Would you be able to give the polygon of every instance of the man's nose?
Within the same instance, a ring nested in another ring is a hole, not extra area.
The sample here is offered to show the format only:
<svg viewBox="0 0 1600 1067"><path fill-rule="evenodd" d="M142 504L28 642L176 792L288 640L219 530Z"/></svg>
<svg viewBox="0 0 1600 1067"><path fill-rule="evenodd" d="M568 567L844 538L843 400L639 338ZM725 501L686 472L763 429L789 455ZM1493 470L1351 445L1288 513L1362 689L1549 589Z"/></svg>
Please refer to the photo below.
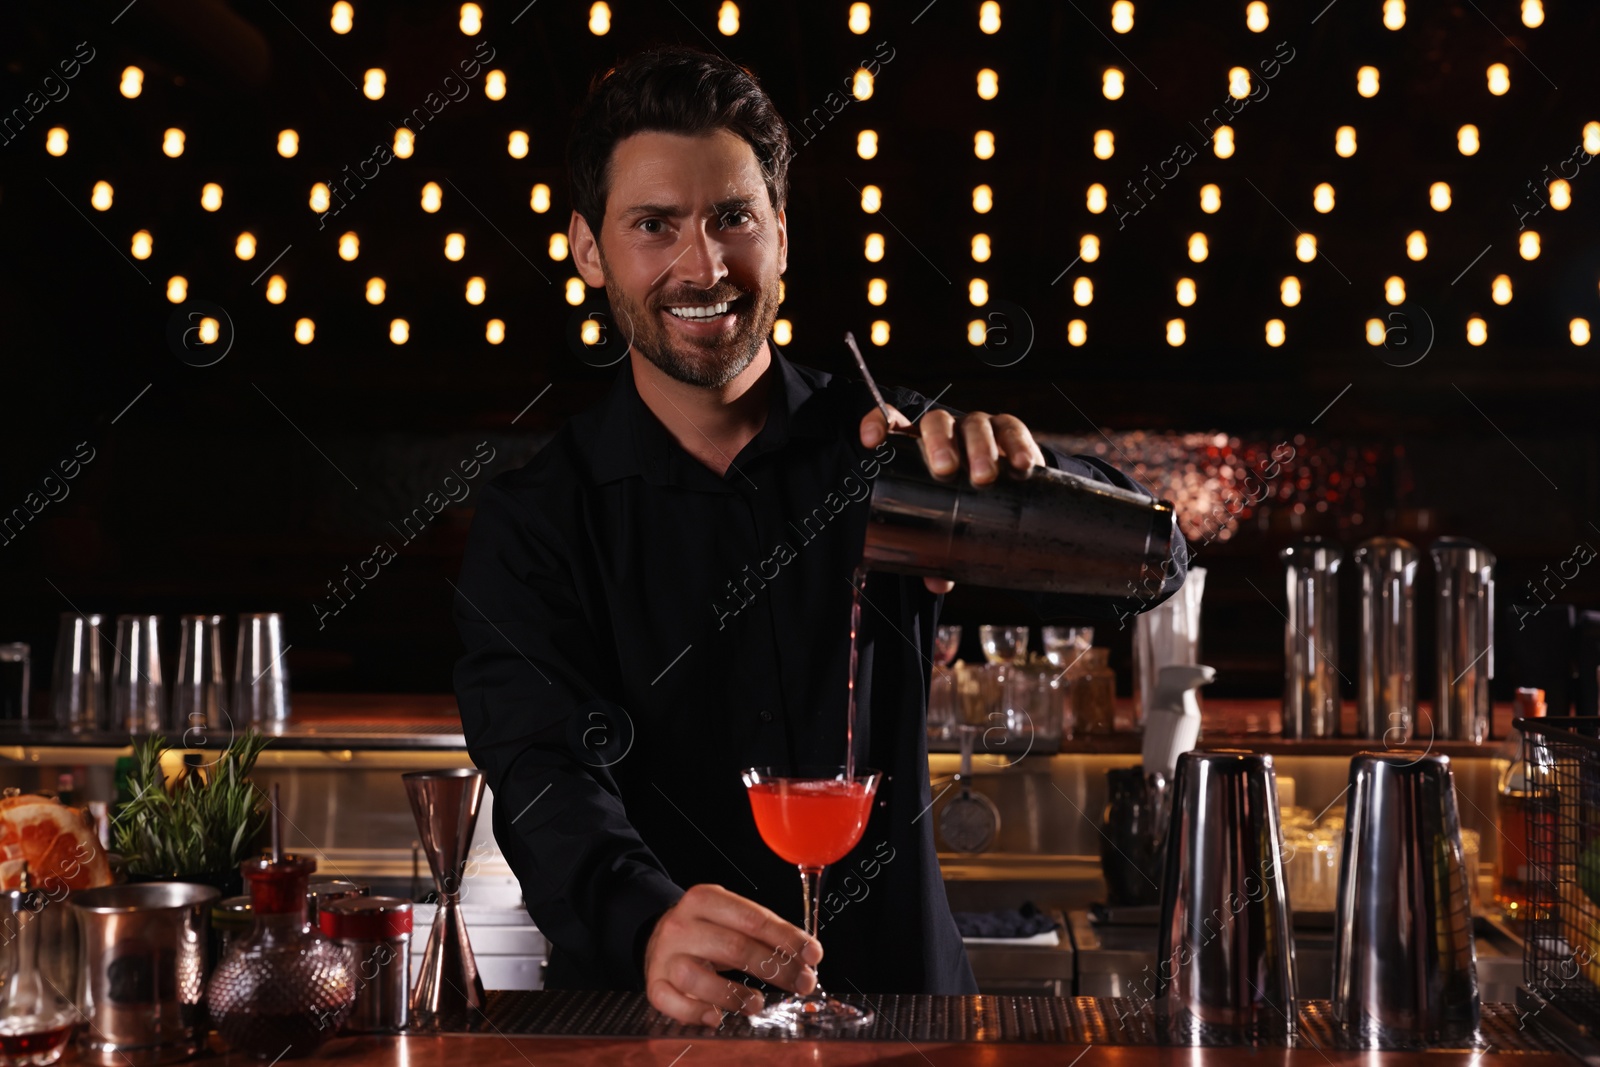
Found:
<svg viewBox="0 0 1600 1067"><path fill-rule="evenodd" d="M722 245L715 226L700 225L686 229L685 240L688 246L680 250L680 255L672 269L677 280L700 289L709 290L729 273L724 261Z"/></svg>

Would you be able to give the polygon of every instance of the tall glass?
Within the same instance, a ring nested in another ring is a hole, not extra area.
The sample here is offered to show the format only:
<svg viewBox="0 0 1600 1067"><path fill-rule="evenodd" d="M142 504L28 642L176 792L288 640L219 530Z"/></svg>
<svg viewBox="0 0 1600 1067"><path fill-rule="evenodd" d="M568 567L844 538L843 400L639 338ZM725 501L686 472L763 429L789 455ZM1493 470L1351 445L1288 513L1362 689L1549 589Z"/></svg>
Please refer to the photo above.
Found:
<svg viewBox="0 0 1600 1067"><path fill-rule="evenodd" d="M859 771L854 778L847 778L844 767L798 768L795 774L784 774L767 766L742 772L756 825L763 840L780 858L797 866L802 882L806 936L817 938L821 879L825 867L844 858L858 844L866 826L881 772L873 770ZM749 1020L754 1027L799 1033L808 1030L842 1030L864 1025L874 1017L869 1009L855 1007L824 994L820 981L808 995L792 994L770 1005Z"/></svg>
<svg viewBox="0 0 1600 1067"><path fill-rule="evenodd" d="M948 626L937 626L933 649L933 661L926 724L929 743L948 741L954 732L957 715L957 700L955 678L951 665L957 655L963 629L958 625Z"/></svg>

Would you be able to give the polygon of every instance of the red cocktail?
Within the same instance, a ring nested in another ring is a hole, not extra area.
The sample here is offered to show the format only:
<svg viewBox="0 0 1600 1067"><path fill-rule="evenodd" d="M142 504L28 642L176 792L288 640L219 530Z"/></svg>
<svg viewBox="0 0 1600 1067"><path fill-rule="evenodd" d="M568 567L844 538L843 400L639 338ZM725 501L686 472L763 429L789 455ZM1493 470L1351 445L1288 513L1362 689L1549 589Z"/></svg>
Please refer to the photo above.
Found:
<svg viewBox="0 0 1600 1067"><path fill-rule="evenodd" d="M768 768L753 768L743 773L755 820L762 838L777 855L799 868L803 885L806 934L816 939L821 879L824 867L845 857L859 842L867 823L880 773L868 770L849 778L843 767L812 774L781 775ZM793 994L771 1005L749 1021L756 1027L776 1027L796 1033L804 1029L839 1029L862 1025L872 1018L871 1012L826 996L819 983L808 996Z"/></svg>

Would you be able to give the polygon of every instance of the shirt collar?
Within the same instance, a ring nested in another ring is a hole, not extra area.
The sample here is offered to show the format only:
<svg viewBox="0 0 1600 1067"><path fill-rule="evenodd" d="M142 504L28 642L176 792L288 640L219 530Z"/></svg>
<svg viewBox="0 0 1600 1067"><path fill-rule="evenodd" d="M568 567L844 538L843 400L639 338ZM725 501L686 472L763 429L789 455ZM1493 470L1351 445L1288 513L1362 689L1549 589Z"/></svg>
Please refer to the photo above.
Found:
<svg viewBox="0 0 1600 1067"><path fill-rule="evenodd" d="M603 401L573 427L579 442L592 460L593 475L598 484L638 475L653 485L704 484L701 476L717 482L716 476L687 454L675 441L638 394L630 362L623 363ZM832 403L826 390L831 374L791 363L772 345L771 357L776 370L767 418L761 430L736 460L736 466L785 445L792 438L825 439L838 435L844 428L831 414ZM739 477L730 469L728 478Z"/></svg>

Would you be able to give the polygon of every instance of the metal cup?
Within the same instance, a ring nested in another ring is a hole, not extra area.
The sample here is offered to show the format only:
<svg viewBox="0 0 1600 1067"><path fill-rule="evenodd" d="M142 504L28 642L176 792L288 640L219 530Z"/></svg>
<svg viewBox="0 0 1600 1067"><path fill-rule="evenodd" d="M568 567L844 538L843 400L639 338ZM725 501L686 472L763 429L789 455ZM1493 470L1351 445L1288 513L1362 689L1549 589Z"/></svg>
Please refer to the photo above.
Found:
<svg viewBox="0 0 1600 1067"><path fill-rule="evenodd" d="M169 1063L191 1057L202 1048L205 1038L204 990L207 977L207 911L220 894L216 888L184 883L148 883L111 886L79 891L69 901L78 918L80 953L78 1004L88 1023L79 1031L79 1053L84 1060L109 1067Z"/></svg>
<svg viewBox="0 0 1600 1067"><path fill-rule="evenodd" d="M1358 546L1353 556L1361 577L1361 608L1358 668L1358 736L1397 745L1408 743L1415 728L1415 583L1417 559L1416 547L1403 539L1380 537L1367 540Z"/></svg>
<svg viewBox="0 0 1600 1067"><path fill-rule="evenodd" d="M1174 784L1157 951L1157 1017L1168 1040L1193 1044L1224 1036L1264 1040L1285 1039L1295 1032L1297 1015L1293 946L1285 884L1275 772L1271 755L1224 751L1187 752L1179 757Z"/></svg>
<svg viewBox="0 0 1600 1067"><path fill-rule="evenodd" d="M1287 608L1285 631L1285 683L1282 714L1282 736L1295 739L1338 736L1342 706L1338 660L1338 598L1337 573L1343 557L1337 545L1320 537L1308 537L1278 553L1286 568Z"/></svg>
<svg viewBox="0 0 1600 1067"><path fill-rule="evenodd" d="M1447 756L1403 753L1361 753L1351 761L1336 913L1332 1011L1341 1031L1366 1048L1411 1047L1470 1039L1479 1024L1480 1008L1471 913L1453 776Z"/></svg>
<svg viewBox="0 0 1600 1067"><path fill-rule="evenodd" d="M115 655L114 647L101 630L106 621L104 615L63 612L60 617L52 683L52 713L57 727L76 733L91 733L107 728L107 688L106 657Z"/></svg>
<svg viewBox="0 0 1600 1067"><path fill-rule="evenodd" d="M180 617L180 635L177 671L172 694L172 728L182 731L210 728L220 730L227 728L226 706L229 702L222 660L222 642L221 631L224 621L221 615L186 614Z"/></svg>
<svg viewBox="0 0 1600 1067"><path fill-rule="evenodd" d="M422 1029L436 1029L445 1015L482 1008L485 1002L484 988L458 901L485 787L482 771L468 769L408 772L401 776L418 826L420 843L426 855L438 889L439 901L424 953L421 972L411 994L410 1013L415 1024Z"/></svg>
<svg viewBox="0 0 1600 1067"><path fill-rule="evenodd" d="M893 450L874 480L864 550L864 567L907 575L945 577L961 584L1056 593L1154 597L1163 582L1174 519L1171 503L1052 468L1035 467L1022 476L1005 475L978 489L963 477L940 481L926 469L916 437L892 432L887 439Z"/></svg>
<svg viewBox="0 0 1600 1067"><path fill-rule="evenodd" d="M1465 538L1441 537L1429 548L1437 573L1435 735L1442 739L1482 742L1489 735L1491 698L1489 683L1494 674L1494 554L1483 545Z"/></svg>
<svg viewBox="0 0 1600 1067"><path fill-rule="evenodd" d="M282 658L286 648L283 641L281 614L267 613L242 614L239 619L233 680L233 714L240 725L253 725L267 733L281 733L288 724L290 712L287 666Z"/></svg>
<svg viewBox="0 0 1600 1067"><path fill-rule="evenodd" d="M111 729L133 733L158 732L166 729L166 694L159 649L159 617L154 615L118 615L116 622L116 658L112 665L111 696Z"/></svg>

